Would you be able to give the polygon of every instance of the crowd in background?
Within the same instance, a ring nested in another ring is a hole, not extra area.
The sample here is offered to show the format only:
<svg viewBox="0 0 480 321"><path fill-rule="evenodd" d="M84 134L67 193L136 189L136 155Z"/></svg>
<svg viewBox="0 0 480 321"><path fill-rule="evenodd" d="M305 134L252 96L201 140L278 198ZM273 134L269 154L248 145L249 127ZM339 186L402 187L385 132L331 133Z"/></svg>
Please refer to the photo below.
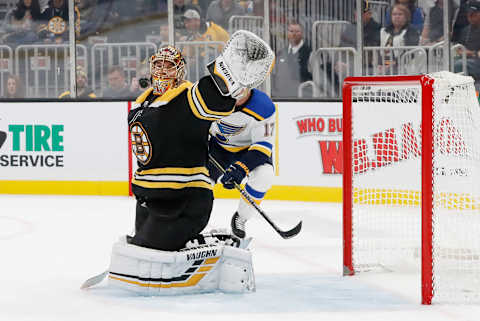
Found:
<svg viewBox="0 0 480 321"><path fill-rule="evenodd" d="M320 71L325 75L331 75L330 81L340 86L343 77L353 74L354 70L347 55L337 59L322 57L321 62L313 65L311 59L319 55L313 47L312 30L314 22L322 19L347 21L335 46L339 48L357 48L357 21L361 20L363 28L363 46L368 47L379 47L432 46L444 40L443 19L444 2L449 1L448 24L451 28L450 37L451 44L461 44L455 54L466 54L466 71L462 69L462 61L455 58L452 68L456 72L466 72L480 82L480 0L384 0L384 11L373 5L383 2L362 0L362 17L356 17L356 0L324 0L325 2L342 3L345 10L324 16L308 14L316 0L276 0L269 3L270 28L269 33L271 44L276 53L276 65L271 77L273 98L315 97L312 86L299 94L299 86L316 80ZM157 46L167 43L169 34L167 0L75 0L74 17L76 43L90 46L98 40L108 43L139 42L154 42ZM14 4L4 11L3 23L0 28L0 44L15 49L21 45L69 44L69 13L67 0L17 0L16 4L8 0L2 1ZM174 35L175 41L181 44L188 42L226 42L231 31L229 21L232 16L264 17L264 0L173 0ZM148 57L145 53L139 68L133 76L126 73L123 65L113 64L105 67L101 92L91 87L94 68L76 68L77 78L77 98L133 98L140 93L145 83L138 80L148 78L145 62ZM364 56L363 74L401 74L399 50L380 51L378 56ZM11 68L3 77L2 90L4 98L25 98L30 84L25 82L21 73L16 76ZM186 45L182 48L189 64L203 66L210 57L206 51L219 52L222 45L214 44L200 50ZM72 97L69 89L64 87L55 97Z"/></svg>

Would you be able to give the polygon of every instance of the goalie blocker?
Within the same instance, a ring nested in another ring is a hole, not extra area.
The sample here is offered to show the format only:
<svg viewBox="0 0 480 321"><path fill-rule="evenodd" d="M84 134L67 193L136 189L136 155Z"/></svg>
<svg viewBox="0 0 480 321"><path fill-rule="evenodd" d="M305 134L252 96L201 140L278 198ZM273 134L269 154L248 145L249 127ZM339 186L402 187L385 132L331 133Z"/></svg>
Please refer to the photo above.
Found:
<svg viewBox="0 0 480 321"><path fill-rule="evenodd" d="M111 287L119 288L132 291L138 294L151 296L201 293L219 291L231 293L242 293L255 291L255 284L251 254L248 250L236 247L231 237L208 236L212 241L208 244L204 244L176 251L162 251L129 244L126 236L122 237L114 244L111 259L108 275L108 282ZM201 239L208 239L204 234Z"/></svg>

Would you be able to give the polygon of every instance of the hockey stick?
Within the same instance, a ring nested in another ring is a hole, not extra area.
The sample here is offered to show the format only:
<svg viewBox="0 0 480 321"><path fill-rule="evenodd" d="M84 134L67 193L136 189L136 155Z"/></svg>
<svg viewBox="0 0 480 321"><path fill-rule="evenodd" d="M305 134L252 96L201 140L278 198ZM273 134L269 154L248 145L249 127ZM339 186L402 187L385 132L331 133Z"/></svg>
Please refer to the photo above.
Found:
<svg viewBox="0 0 480 321"><path fill-rule="evenodd" d="M286 239L291 238L297 235L300 231L302 227L302 220L293 228L289 230L285 231L281 230L267 215L255 202L242 187L238 184L234 182L235 187L248 202L251 205L259 212L262 216L273 228L282 238ZM209 155L210 161L225 175L225 170L219 162L211 155Z"/></svg>
<svg viewBox="0 0 480 321"><path fill-rule="evenodd" d="M101 282L106 278L108 274L108 269L100 274L94 276L88 279L84 282L80 288L80 289L85 290L100 283Z"/></svg>

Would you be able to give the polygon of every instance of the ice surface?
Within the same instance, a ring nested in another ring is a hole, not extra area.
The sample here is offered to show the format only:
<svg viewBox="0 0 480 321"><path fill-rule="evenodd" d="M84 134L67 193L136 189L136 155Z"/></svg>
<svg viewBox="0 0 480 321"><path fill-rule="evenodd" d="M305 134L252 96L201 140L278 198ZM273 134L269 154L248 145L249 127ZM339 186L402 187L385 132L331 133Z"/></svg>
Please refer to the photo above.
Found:
<svg viewBox="0 0 480 321"><path fill-rule="evenodd" d="M111 247L120 235L132 232L135 203L132 198L120 197L23 196L0 195L0 321L34 320L39 321L73 320L92 321L204 320L241 321L271 320L386 321L407 321L479 320L480 305L420 305L420 287L417 276L389 273L364 274L353 277L342 277L341 204L264 201L261 206L281 228L292 228L299 220L303 220L303 230L297 237L287 240L281 239L259 215L247 223L247 233L255 239L251 244L256 279L257 291L251 294L237 295L219 293L168 297L138 297L122 291L107 288L105 282L87 291L82 291L78 288L88 278L105 270L108 266ZM228 227L231 216L236 209L237 202L232 200L216 200L209 228Z"/></svg>

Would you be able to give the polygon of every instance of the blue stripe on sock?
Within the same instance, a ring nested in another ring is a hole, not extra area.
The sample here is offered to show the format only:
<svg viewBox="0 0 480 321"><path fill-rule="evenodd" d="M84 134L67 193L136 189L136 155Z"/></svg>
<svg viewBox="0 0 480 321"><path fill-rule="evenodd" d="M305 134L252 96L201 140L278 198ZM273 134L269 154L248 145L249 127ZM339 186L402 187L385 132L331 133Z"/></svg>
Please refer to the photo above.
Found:
<svg viewBox="0 0 480 321"><path fill-rule="evenodd" d="M247 184L246 183L245 189L247 192L249 194L255 198L258 199L263 199L263 198L265 194L264 192L259 192L255 190Z"/></svg>

